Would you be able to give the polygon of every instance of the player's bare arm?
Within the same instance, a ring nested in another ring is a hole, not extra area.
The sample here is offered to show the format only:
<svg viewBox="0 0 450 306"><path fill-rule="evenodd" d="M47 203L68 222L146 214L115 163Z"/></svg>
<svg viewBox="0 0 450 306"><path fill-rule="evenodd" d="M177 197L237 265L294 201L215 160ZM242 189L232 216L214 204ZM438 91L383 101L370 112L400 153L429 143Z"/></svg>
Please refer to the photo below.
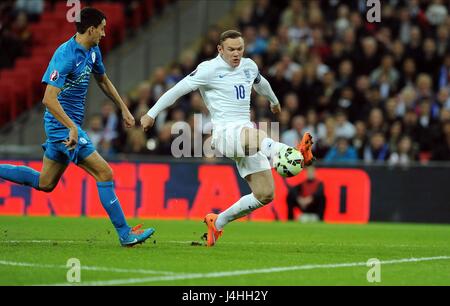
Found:
<svg viewBox="0 0 450 306"><path fill-rule="evenodd" d="M68 139L63 142L70 150L76 147L78 140L78 130L76 125L70 118L66 113L57 98L59 93L62 91L58 88L51 85L47 85L43 100L43 103L54 117L62 124L70 130Z"/></svg>
<svg viewBox="0 0 450 306"><path fill-rule="evenodd" d="M129 128L133 127L135 124L135 120L128 108L123 101L120 96L115 87L111 81L106 74L101 75L94 75L98 85L107 97L111 99L117 106L121 111L123 120L126 127Z"/></svg>

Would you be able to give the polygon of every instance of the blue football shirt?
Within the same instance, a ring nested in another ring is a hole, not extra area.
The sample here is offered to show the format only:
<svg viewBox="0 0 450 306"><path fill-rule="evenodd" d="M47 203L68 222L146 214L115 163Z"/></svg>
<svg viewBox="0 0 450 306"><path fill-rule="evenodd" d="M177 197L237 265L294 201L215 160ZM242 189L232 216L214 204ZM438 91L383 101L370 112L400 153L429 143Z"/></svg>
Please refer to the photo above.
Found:
<svg viewBox="0 0 450 306"><path fill-rule="evenodd" d="M105 68L103 64L102 57L99 47L95 46L87 50L75 40L75 36L61 45L55 52L43 77L41 82L62 89L57 98L65 112L74 122L80 128L84 119L85 107L85 102L91 73L101 75L105 74ZM54 142L62 141L67 138L69 130L63 125L46 109L44 120L45 130L49 141Z"/></svg>

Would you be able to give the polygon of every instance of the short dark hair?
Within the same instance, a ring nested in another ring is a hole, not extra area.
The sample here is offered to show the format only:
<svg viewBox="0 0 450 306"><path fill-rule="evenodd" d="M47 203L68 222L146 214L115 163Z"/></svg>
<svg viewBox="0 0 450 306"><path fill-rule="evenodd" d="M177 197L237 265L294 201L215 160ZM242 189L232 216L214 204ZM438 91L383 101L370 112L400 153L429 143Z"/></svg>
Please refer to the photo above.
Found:
<svg viewBox="0 0 450 306"><path fill-rule="evenodd" d="M229 30L222 33L221 32L219 44L222 45L225 40L228 39L233 39L237 38L242 37L242 35L239 31L233 30Z"/></svg>
<svg viewBox="0 0 450 306"><path fill-rule="evenodd" d="M79 22L76 22L76 28L78 33L83 34L87 31L86 30L92 26L96 28L101 24L104 19L106 20L106 15L105 17L104 13L97 9L89 7L88 7L81 9Z"/></svg>

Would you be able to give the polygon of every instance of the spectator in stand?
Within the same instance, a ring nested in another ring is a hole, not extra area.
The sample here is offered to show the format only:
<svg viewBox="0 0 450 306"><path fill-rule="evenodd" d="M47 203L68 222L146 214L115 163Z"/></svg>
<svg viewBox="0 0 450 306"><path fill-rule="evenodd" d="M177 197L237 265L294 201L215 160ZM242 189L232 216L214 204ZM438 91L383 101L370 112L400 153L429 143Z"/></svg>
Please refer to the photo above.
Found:
<svg viewBox="0 0 450 306"><path fill-rule="evenodd" d="M292 128L281 135L281 141L287 145L292 147L296 147L301 139L302 136L304 132L305 126L305 119L302 115L297 115L292 118Z"/></svg>
<svg viewBox="0 0 450 306"><path fill-rule="evenodd" d="M336 142L336 145L331 148L327 153L324 158L324 162L332 162L339 163L343 162L345 163L354 162L358 160L357 152L349 143L348 139L344 137L339 137Z"/></svg>
<svg viewBox="0 0 450 306"><path fill-rule="evenodd" d="M29 55L30 50L29 50L31 42L31 33L28 26L28 18L25 12L20 11L17 15L14 21L11 26L10 34L14 40L18 41L21 47L20 53L18 55L22 56Z"/></svg>
<svg viewBox="0 0 450 306"><path fill-rule="evenodd" d="M108 102L104 103L102 107L101 112L102 120L104 128L103 140L101 143L101 152L107 156L112 156L116 151L121 149L117 148L117 144L115 141L118 137L118 131L119 119L117 115L115 105L108 101Z"/></svg>
<svg viewBox="0 0 450 306"><path fill-rule="evenodd" d="M286 95L283 102L283 106L291 115L292 116L299 114L300 114L300 105L298 97L296 93L291 92Z"/></svg>
<svg viewBox="0 0 450 306"><path fill-rule="evenodd" d="M325 135L326 133L326 129L324 124L320 122L317 113L314 109L309 109L306 113L306 125L304 129L302 130L305 132L309 132L313 138L314 139L319 139L321 135ZM316 148L317 144L313 142L313 150Z"/></svg>
<svg viewBox="0 0 450 306"><path fill-rule="evenodd" d="M388 144L389 148L392 152L397 151L397 146L403 136L403 129L402 122L398 120L391 124L390 127L388 135Z"/></svg>
<svg viewBox="0 0 450 306"><path fill-rule="evenodd" d="M393 55L388 54L382 57L381 66L377 68L372 72L370 76L371 82L375 85L379 87L380 92L383 99L386 99L390 94L392 92L396 89L397 83L399 79L399 72L395 69L394 64Z"/></svg>
<svg viewBox="0 0 450 306"><path fill-rule="evenodd" d="M28 15L28 19L32 21L37 21L44 10L44 4L45 6L44 0L16 0L16 2L15 7L17 11L23 11Z"/></svg>
<svg viewBox="0 0 450 306"><path fill-rule="evenodd" d="M423 48L422 55L418 64L420 72L429 75L431 78L436 80L439 72L439 67L442 60L437 54L435 40L429 37L424 40L423 44ZM432 87L435 89L438 89L437 82L432 82L437 85Z"/></svg>
<svg viewBox="0 0 450 306"><path fill-rule="evenodd" d="M383 133L387 132L387 126L384 120L384 116L382 110L379 108L375 108L371 110L371 111L368 118L368 130L367 130L369 134L374 134L378 132Z"/></svg>
<svg viewBox="0 0 450 306"><path fill-rule="evenodd" d="M362 52L357 60L358 63L364 63L364 65L358 65L356 68L356 74L361 75L370 75L372 71L374 71L378 66L380 62L380 52L379 47L377 42L375 38L371 37L365 37L362 41Z"/></svg>
<svg viewBox="0 0 450 306"><path fill-rule="evenodd" d="M364 162L383 162L388 160L390 154L388 146L385 140L384 134L380 132L375 132L370 138L370 143L366 147L364 151Z"/></svg>
<svg viewBox="0 0 450 306"><path fill-rule="evenodd" d="M363 159L364 148L365 148L368 142L367 132L366 125L364 121L359 120L355 122L355 136L352 140L351 144L355 149L357 153L358 159L361 160Z"/></svg>
<svg viewBox="0 0 450 306"><path fill-rule="evenodd" d="M300 184L290 189L287 197L288 211L288 220L294 220L294 209L298 207L303 214L302 215L300 221L305 220L312 220L316 221L323 220L326 206L326 199L324 191L324 186L323 182L316 178L315 167L307 167L307 180ZM305 218L305 216L310 217L314 218Z"/></svg>
<svg viewBox="0 0 450 306"><path fill-rule="evenodd" d="M134 154L147 154L150 152L147 148L147 141L145 133L142 129L138 128L134 128L127 131L128 136L127 138L127 142L124 151L125 153Z"/></svg>
<svg viewBox="0 0 450 306"><path fill-rule="evenodd" d="M413 58L409 57L403 61L402 68L402 70L398 84L398 89L401 90L405 88L406 87L413 87L416 82L417 76L417 69L416 64Z"/></svg>
<svg viewBox="0 0 450 306"><path fill-rule="evenodd" d="M427 74L422 73L420 74L419 74L416 82L417 94L417 99L419 100L423 98L430 98L432 99L434 97L432 80L430 76Z"/></svg>
<svg viewBox="0 0 450 306"><path fill-rule="evenodd" d="M389 164L394 165L399 165L406 166L410 164L414 161L418 159L417 154L412 141L409 136L403 136L398 142L397 147L390 156L389 160Z"/></svg>
<svg viewBox="0 0 450 306"><path fill-rule="evenodd" d="M328 116L325 120L325 128L326 132L324 135L320 135L318 139L317 140L317 145L316 150L315 152L318 159L323 158L326 154L334 145L336 141L336 134L335 130L336 124L335 120L333 116Z"/></svg>
<svg viewBox="0 0 450 306"><path fill-rule="evenodd" d="M130 111L133 115L136 121L143 114L147 113L149 109L149 105L151 100L151 87L149 83L147 82L143 82L138 86L137 100L133 102L131 108L130 106Z"/></svg>
<svg viewBox="0 0 450 306"><path fill-rule="evenodd" d="M439 69L437 78L438 88L440 89L444 87L450 87L450 49L445 56Z"/></svg>
<svg viewBox="0 0 450 306"><path fill-rule="evenodd" d="M90 118L88 128L86 131L94 146L98 151L99 148L104 136L104 130L102 116L100 115L95 115Z"/></svg>
<svg viewBox="0 0 450 306"><path fill-rule="evenodd" d="M336 119L335 124L336 122L335 129L336 129L335 133L336 137L340 137L344 138L349 139L353 138L355 134L355 128L353 124L348 121L346 112L341 110L336 113L335 118Z"/></svg>
<svg viewBox="0 0 450 306"><path fill-rule="evenodd" d="M415 109L414 108L416 99L417 99L416 91L415 91L414 87L406 87L397 95L398 101L396 109L396 112L398 116L403 118L405 115L407 111Z"/></svg>

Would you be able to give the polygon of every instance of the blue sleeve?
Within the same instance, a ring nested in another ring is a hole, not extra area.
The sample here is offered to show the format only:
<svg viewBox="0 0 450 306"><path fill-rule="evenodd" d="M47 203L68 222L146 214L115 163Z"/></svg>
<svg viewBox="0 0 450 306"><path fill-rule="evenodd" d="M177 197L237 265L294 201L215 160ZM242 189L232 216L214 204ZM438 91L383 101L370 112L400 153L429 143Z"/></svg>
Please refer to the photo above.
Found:
<svg viewBox="0 0 450 306"><path fill-rule="evenodd" d="M74 64L74 60L73 56L67 56L63 49L57 49L54 54L42 79L42 83L45 83L61 89L64 85L67 77L71 72L73 68Z"/></svg>
<svg viewBox="0 0 450 306"><path fill-rule="evenodd" d="M100 49L97 46L95 49L96 57L96 59L93 66L93 73L99 75L104 75L106 71L105 67L104 66L102 57Z"/></svg>

